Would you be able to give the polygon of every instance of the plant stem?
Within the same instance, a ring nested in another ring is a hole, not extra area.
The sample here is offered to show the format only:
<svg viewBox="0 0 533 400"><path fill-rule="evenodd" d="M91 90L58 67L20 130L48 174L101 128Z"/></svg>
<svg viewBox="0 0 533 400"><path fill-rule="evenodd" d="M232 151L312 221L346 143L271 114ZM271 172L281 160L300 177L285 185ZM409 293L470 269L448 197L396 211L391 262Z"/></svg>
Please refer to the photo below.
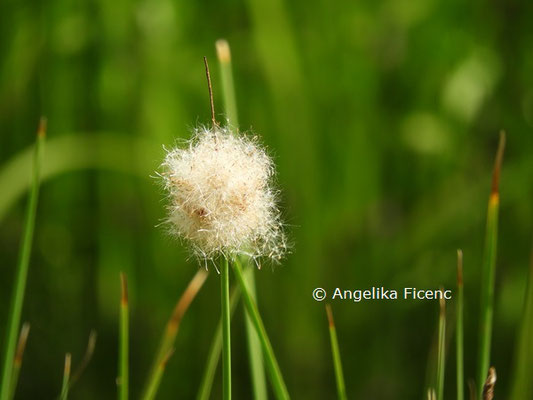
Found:
<svg viewBox="0 0 533 400"><path fill-rule="evenodd" d="M121 293L120 314L119 362L118 396L119 400L128 400L129 376L129 306L127 284L126 276L122 271L120 275L121 279Z"/></svg>
<svg viewBox="0 0 533 400"><path fill-rule="evenodd" d="M157 366L147 388L145 395L144 394L143 399L148 400L153 400L156 395L168 360L173 353L173 349L170 349L168 353L161 361Z"/></svg>
<svg viewBox="0 0 533 400"><path fill-rule="evenodd" d="M533 371L533 345L531 339L533 336L533 246L532 246L530 263L523 309L522 316L520 323L520 328L515 355L515 364L514 368L512 389L510 399L515 400L520 400L524 398L533 398L533 383L531 379L531 371Z"/></svg>
<svg viewBox="0 0 533 400"><path fill-rule="evenodd" d="M438 346L437 383L436 385L437 400L443 400L443 395L445 372L445 343L446 321L446 309L445 300L441 297L440 302L439 321Z"/></svg>
<svg viewBox="0 0 533 400"><path fill-rule="evenodd" d="M149 394L149 390L157 389L159 384L155 385L154 380L161 379L160 373L164 372L164 367L169 354L173 349L181 321L185 313L203 285L208 275L206 269L199 269L190 282L182 295L176 304L163 334L157 355L155 359L146 384L144 393L142 398L147 399ZM155 396L156 392L151 395Z"/></svg>
<svg viewBox="0 0 533 400"><path fill-rule="evenodd" d="M10 400L14 397L22 363L25 349L30 328L30 324L26 322L22 326L17 347L16 354L14 359L10 395Z"/></svg>
<svg viewBox="0 0 533 400"><path fill-rule="evenodd" d="M71 366L71 354L67 353L65 357L64 370L61 392L60 396L60 400L67 400L68 396L69 389L69 385Z"/></svg>
<svg viewBox="0 0 533 400"><path fill-rule="evenodd" d="M229 45L227 41L223 39L219 39L216 43L217 56L219 61L221 74L222 88L226 116L228 121L228 125L231 130L238 130L238 117L232 70L231 57L231 53Z"/></svg>
<svg viewBox="0 0 533 400"><path fill-rule="evenodd" d="M267 400L268 398L267 394L266 379L264 369L264 363L260 340L255 330L254 324L245 309L245 321L248 344L248 350L250 365L250 370L253 386L254 400ZM245 272L245 280L250 292L250 295L257 305L256 295L254 267L250 266Z"/></svg>
<svg viewBox="0 0 533 400"><path fill-rule="evenodd" d="M69 388L71 388L77 381L83 373L91 360L93 355L96 343L97 335L96 330L91 330L88 341L87 347L83 358L73 374L72 374L70 379Z"/></svg>
<svg viewBox="0 0 533 400"><path fill-rule="evenodd" d="M223 259L221 267L221 305L222 327L222 344L223 342L222 352L223 364L222 362L223 384L223 400L231 400L231 328L230 330L231 314L229 296L229 267L227 258Z"/></svg>
<svg viewBox="0 0 533 400"><path fill-rule="evenodd" d="M343 372L340 353L335 325L331 308L330 304L326 304L326 311L328 319L330 338L336 381L339 400L346 400L347 398L346 392Z"/></svg>
<svg viewBox="0 0 533 400"><path fill-rule="evenodd" d="M480 330L478 384L478 394L480 400L481 398L485 379L489 370L493 316L493 308L495 279L498 225L499 201L499 189L500 173L505 143L505 133L501 132L496 158L493 171L492 187L488 207L483 271L482 276L481 299Z"/></svg>
<svg viewBox="0 0 533 400"><path fill-rule="evenodd" d="M463 255L462 250L457 250L457 280L456 321L456 367L457 391L457 400L464 400L464 343L463 312L464 295L463 284Z"/></svg>
<svg viewBox="0 0 533 400"><path fill-rule="evenodd" d="M232 70L230 46L226 40L221 39L216 42L217 57L219 61L224 105L227 119L227 123L231 131L237 132L239 126L234 83ZM267 400L267 395L266 380L261 345L249 316L245 313L245 320L248 345L248 350L250 365L250 373L252 378L254 397L255 400ZM245 278L253 300L257 302L254 269L251 268L246 271Z"/></svg>
<svg viewBox="0 0 533 400"><path fill-rule="evenodd" d="M10 395L13 370L13 364L18 336L27 278L37 209L39 188L40 184L40 173L43 148L46 132L46 121L42 117L39 127L34 152L32 182L31 190L27 206L25 223L19 259L15 276L14 291L12 295L11 306L8 319L1 385L0 392L0 400L8 400Z"/></svg>
<svg viewBox="0 0 533 400"><path fill-rule="evenodd" d="M243 300L248 314L251 318L261 343L266 362L266 366L273 388L276 398L281 400L285 400L290 398L278 364L273 351L272 346L268 337L256 305L251 296L247 287L239 260L237 258L234 263L234 270L243 295Z"/></svg>
<svg viewBox="0 0 533 400"><path fill-rule="evenodd" d="M198 393L197 400L209 400L216 370L222 348L222 317L217 326L216 331L211 344L208 357L207 363ZM230 296L230 311L232 317L241 292L238 287L234 287Z"/></svg>

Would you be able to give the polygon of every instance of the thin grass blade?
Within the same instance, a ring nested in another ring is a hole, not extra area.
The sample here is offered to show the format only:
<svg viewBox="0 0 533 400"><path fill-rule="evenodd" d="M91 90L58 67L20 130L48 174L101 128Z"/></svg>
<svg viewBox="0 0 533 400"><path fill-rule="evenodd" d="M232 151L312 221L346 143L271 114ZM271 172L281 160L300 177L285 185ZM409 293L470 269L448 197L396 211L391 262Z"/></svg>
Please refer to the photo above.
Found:
<svg viewBox="0 0 533 400"><path fill-rule="evenodd" d="M225 113L227 118L227 124L232 131L237 132L239 126L234 83L232 70L230 46L226 40L221 39L216 42L217 57L219 62ZM245 319L251 375L255 400L267 400L267 393L266 380L261 345L249 316L245 313ZM254 268L251 268L246 271L245 278L253 300L257 302ZM242 263L247 266L248 261Z"/></svg>
<svg viewBox="0 0 533 400"><path fill-rule="evenodd" d="M464 400L464 334L463 313L464 294L463 283L463 255L462 250L458 249L457 252L457 285L456 308L456 369L457 391L457 400Z"/></svg>
<svg viewBox="0 0 533 400"><path fill-rule="evenodd" d="M491 192L488 206L485 245L483 270L482 275L480 322L479 360L478 369L478 388L480 399L481 399L485 378L489 370L490 362L491 343L493 319L493 307L496 265L497 245L499 202L499 190L500 174L505 144L505 133L501 132L496 158L494 165Z"/></svg>
<svg viewBox="0 0 533 400"><path fill-rule="evenodd" d="M533 245L532 247L528 280L527 285L520 330L516 349L513 384L510 398L513 400L520 400L524 398L533 398L533 381L531 377L533 369L533 342L531 338L533 337Z"/></svg>
<svg viewBox="0 0 533 400"><path fill-rule="evenodd" d="M83 373L90 362L94 353L95 346L96 344L97 334L95 330L91 330L88 341L87 347L83 358L73 374L71 376L69 387L70 389L74 385Z"/></svg>
<svg viewBox="0 0 533 400"><path fill-rule="evenodd" d="M16 348L26 285L34 231L37 209L40 180L41 163L46 132L46 120L42 117L39 127L34 152L32 180L32 184L26 211L26 217L19 259L15 275L14 289L11 301L11 306L8 317L4 355L2 377L0 391L0 400L8 400L11 392L11 388L13 371L13 364Z"/></svg>
<svg viewBox="0 0 533 400"><path fill-rule="evenodd" d="M121 292L120 313L119 336L119 376L117 381L118 387L118 396L119 400L128 400L129 380L129 307L127 283L127 279L125 273L120 273L121 283Z"/></svg>
<svg viewBox="0 0 533 400"><path fill-rule="evenodd" d="M69 386L71 367L71 354L67 353L65 357L64 370L61 392L60 396L60 400L67 400L69 391Z"/></svg>
<svg viewBox="0 0 533 400"><path fill-rule="evenodd" d="M440 300L439 317L438 340L438 350L437 369L436 390L437 396L437 400L443 400L444 381L445 375L445 351L446 315L446 303L445 299L441 298Z"/></svg>
<svg viewBox="0 0 533 400"><path fill-rule="evenodd" d="M233 77L232 68L230 47L227 41L223 39L219 39L216 43L217 56L219 61L223 96L225 112L227 119L228 125L232 131L234 130L238 130L238 117Z"/></svg>
<svg viewBox="0 0 533 400"><path fill-rule="evenodd" d="M330 304L326 304L326 313L327 313L329 329L331 346L333 359L334 369L339 400L347 400L344 378L339 347L336 329Z"/></svg>
<svg viewBox="0 0 533 400"><path fill-rule="evenodd" d="M157 392L165 370L168 361L175 349L170 349L168 353L161 361L157 367L155 373L149 383L146 393L144 397L145 400L151 400L155 399Z"/></svg>
<svg viewBox="0 0 533 400"><path fill-rule="evenodd" d="M176 304L163 334L157 355L155 359L146 384L144 393L142 398L147 399L150 394L150 390L157 390L159 384L156 385L154 381L161 378L164 371L161 367L166 365L166 361L168 361L169 355L173 350L181 322L190 305L202 287L208 275L207 271L203 269L199 269L190 282L182 295ZM151 395L155 396L156 392Z"/></svg>
<svg viewBox="0 0 533 400"><path fill-rule="evenodd" d="M21 367L22 365L23 357L29 333L30 329L30 324L26 322L22 326L18 342L17 349L15 356L13 368L13 372L12 376L11 387L10 399L14 398L15 394Z"/></svg>
<svg viewBox="0 0 533 400"><path fill-rule="evenodd" d="M265 357L265 364L276 398L280 400L286 400L290 398L277 361L274 354L272 347L256 305L251 296L247 287L240 262L237 258L234 262L234 269L243 297L244 304L248 313L251 318L261 343L264 357Z"/></svg>
<svg viewBox="0 0 533 400"><path fill-rule="evenodd" d="M222 354L223 396L224 400L231 400L231 320L231 316L229 296L229 265L227 258L224 258L220 269L221 287L221 307L222 329Z"/></svg>
<svg viewBox="0 0 533 400"><path fill-rule="evenodd" d="M209 400L216 370L222 349L222 317L217 326L210 348L206 365L200 386L197 396L197 400ZM231 315L232 317L240 296L240 291L238 287L234 287L230 296L230 309Z"/></svg>

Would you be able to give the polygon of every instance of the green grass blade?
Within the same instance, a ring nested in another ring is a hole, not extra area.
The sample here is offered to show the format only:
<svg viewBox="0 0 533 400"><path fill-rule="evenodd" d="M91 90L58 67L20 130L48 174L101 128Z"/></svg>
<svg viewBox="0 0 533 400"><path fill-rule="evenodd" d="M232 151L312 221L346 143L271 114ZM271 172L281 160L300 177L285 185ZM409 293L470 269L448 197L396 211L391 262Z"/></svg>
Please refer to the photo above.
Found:
<svg viewBox="0 0 533 400"><path fill-rule="evenodd" d="M225 112L228 124L231 130L238 130L238 117L234 84L232 70L231 57L231 53L229 45L227 41L223 39L219 39L216 43L217 56L219 61L223 96Z"/></svg>
<svg viewBox="0 0 533 400"><path fill-rule="evenodd" d="M223 400L231 400L231 327L230 329L231 321L231 316L229 296L229 268L228 261L225 257L222 263L220 272L221 284L221 306L222 328L222 353L223 395Z"/></svg>
<svg viewBox="0 0 533 400"><path fill-rule="evenodd" d="M531 377L533 369L533 342L531 338L533 337L533 246L532 248L531 257L525 298L521 323L515 356L515 362L512 387L510 399L515 400L520 400L524 398L533 398L533 381Z"/></svg>
<svg viewBox="0 0 533 400"><path fill-rule="evenodd" d="M458 249L457 252L457 286L456 309L456 369L457 391L457 400L464 400L464 338L463 309L464 303L463 276L463 255L462 250Z"/></svg>
<svg viewBox="0 0 533 400"><path fill-rule="evenodd" d="M143 398L146 400L151 400L155 399L159 386L169 358L170 358L174 350L170 349L168 353L164 357L157 366L157 367L153 376L150 380L149 385Z"/></svg>
<svg viewBox="0 0 533 400"><path fill-rule="evenodd" d="M217 326L210 348L205 370L203 376L197 396L197 400L209 400L216 370L222 349L222 317ZM234 287L230 296L230 311L232 316L240 296L240 291L238 287Z"/></svg>
<svg viewBox="0 0 533 400"><path fill-rule="evenodd" d="M95 346L96 344L97 334L95 330L91 330L88 341L87 347L84 356L82 360L71 376L69 386L70 389L74 385L81 376L90 362L94 353Z"/></svg>
<svg viewBox="0 0 533 400"><path fill-rule="evenodd" d="M437 400L443 400L444 381L445 375L445 348L446 318L446 302L442 297L440 300L439 318L438 337L438 348L437 371L436 390L437 396Z"/></svg>
<svg viewBox="0 0 533 400"><path fill-rule="evenodd" d="M229 269L228 260L225 256L220 269L220 297L222 324L222 398L225 400L231 400L231 311L229 297Z"/></svg>
<svg viewBox="0 0 533 400"><path fill-rule="evenodd" d="M491 340L492 332L494 292L495 280L498 226L499 202L499 189L500 173L505 143L505 133L501 132L496 158L493 171L492 187L488 205L484 260L482 275L480 323L480 329L478 377L478 386L479 398L481 399L485 378L489 370L490 362Z"/></svg>
<svg viewBox="0 0 533 400"><path fill-rule="evenodd" d="M263 356L260 341L251 319L245 310L245 321L248 345L248 350L250 366L250 371L252 379L254 398L256 400L266 400L268 399ZM245 279L252 298L255 302L256 300L255 279L254 268L255 267L251 266L245 270Z"/></svg>
<svg viewBox="0 0 533 400"><path fill-rule="evenodd" d="M232 131L238 131L239 124L231 61L231 51L228 43L225 39L221 39L216 42L217 57L219 62L225 113L227 118L227 123ZM255 400L267 400L267 391L263 357L260 342L250 318L245 311L245 319L251 375ZM246 271L245 278L253 300L257 302L254 268L251 268Z"/></svg>
<svg viewBox="0 0 533 400"><path fill-rule="evenodd" d="M243 295L243 300L248 314L251 318L262 345L263 354L265 358L265 364L276 398L282 400L286 400L290 398L284 381L278 364L273 351L272 346L268 337L258 310L256 305L251 296L247 287L240 262L237 258L234 263L234 270Z"/></svg>
<svg viewBox="0 0 533 400"><path fill-rule="evenodd" d="M207 271L203 269L199 269L190 282L182 295L176 304L163 334L157 355L155 359L146 384L144 393L142 398L147 400L151 396L155 396L156 392L150 393L150 391L157 390L159 384L155 384L154 380L160 380L164 371L164 367L174 346L181 322L181 320L199 291L202 287L208 275Z"/></svg>
<svg viewBox="0 0 533 400"><path fill-rule="evenodd" d="M347 400L345 385L340 353L335 325L331 308L330 304L326 304L326 309L328 320L329 329L331 346L334 366L334 369L339 400Z"/></svg>
<svg viewBox="0 0 533 400"><path fill-rule="evenodd" d="M11 306L8 317L4 355L2 376L0 392L0 400L8 400L11 390L13 366L24 298L33 239L39 192L41 163L46 131L46 123L44 119L41 119L36 140L34 152L32 180L32 184L26 211L26 217L18 265L15 274L14 290L12 295Z"/></svg>
<svg viewBox="0 0 533 400"><path fill-rule="evenodd" d="M61 391L60 398L60 400L67 400L68 396L71 366L71 354L67 353L65 357L64 372Z"/></svg>
<svg viewBox="0 0 533 400"><path fill-rule="evenodd" d="M25 322L22 326L19 338L16 352L13 365L13 371L11 384L10 395L10 399L14 398L15 393L22 364L23 358L24 353L30 328L30 324Z"/></svg>
<svg viewBox="0 0 533 400"><path fill-rule="evenodd" d="M119 400L128 400L129 378L129 307L126 275L122 273L120 274L121 282L121 293L120 312L119 335L119 368L118 389L118 396Z"/></svg>

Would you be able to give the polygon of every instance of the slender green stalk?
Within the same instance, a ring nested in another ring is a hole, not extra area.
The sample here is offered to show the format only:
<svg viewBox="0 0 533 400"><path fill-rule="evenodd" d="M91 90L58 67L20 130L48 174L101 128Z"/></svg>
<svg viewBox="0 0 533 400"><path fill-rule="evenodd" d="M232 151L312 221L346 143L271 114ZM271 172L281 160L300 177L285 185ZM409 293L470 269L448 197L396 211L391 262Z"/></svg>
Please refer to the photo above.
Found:
<svg viewBox="0 0 533 400"><path fill-rule="evenodd" d="M154 374L150 380L149 385L143 398L146 400L151 400L155 399L161 380L167 364L168 360L173 353L173 349L171 349L165 357L161 361L157 367Z"/></svg>
<svg viewBox="0 0 533 400"><path fill-rule="evenodd" d="M26 322L22 326L18 342L16 353L14 360L13 371L11 385L10 400L14 397L22 364L23 358L24 353L30 328L30 324Z"/></svg>
<svg viewBox="0 0 533 400"><path fill-rule="evenodd" d="M40 178L41 162L46 131L46 123L44 118L42 118L39 127L34 151L32 185L26 212L26 218L18 264L15 275L14 289L11 301L11 307L8 315L8 319L1 385L0 392L0 400L8 400L10 395L13 370L13 365L16 348L23 304L33 238L34 229L37 209Z"/></svg>
<svg viewBox="0 0 533 400"><path fill-rule="evenodd" d="M255 330L253 322L245 310L245 321L248 344L248 350L250 365L250 371L252 379L254 396L254 400L266 400L268 399L263 355L259 338ZM257 303L256 297L254 267L251 266L245 270L245 279L252 298Z"/></svg>
<svg viewBox="0 0 533 400"><path fill-rule="evenodd" d="M220 67L224 105L228 125L231 130L237 132L239 126L235 92L231 61L231 51L228 43L225 39L221 39L216 42L217 55ZM267 400L267 392L266 381L262 351L260 342L249 316L245 312L245 320L248 345L248 350L250 365L250 371L252 379L254 396L254 400ZM245 276L248 287L253 300L257 302L255 279L253 267L246 272Z"/></svg>
<svg viewBox="0 0 533 400"><path fill-rule="evenodd" d="M64 372L61 391L60 398L60 400L67 400L68 396L71 366L71 354L67 353L65 357Z"/></svg>
<svg viewBox="0 0 533 400"><path fill-rule="evenodd" d="M84 356L82 360L71 376L69 387L70 389L74 385L83 373L91 360L94 353L95 346L96 344L97 334L95 330L91 330L88 341L87 347Z"/></svg>
<svg viewBox="0 0 533 400"><path fill-rule="evenodd" d="M232 70L231 57L231 53L229 45L227 41L223 39L219 39L216 43L217 56L219 61L222 85L222 90L226 115L229 127L233 130L238 130L238 117L234 84Z"/></svg>
<svg viewBox="0 0 533 400"><path fill-rule="evenodd" d="M121 292L119 338L119 367L118 390L118 396L119 400L128 400L129 378L129 311L127 283L126 275L122 271L120 275L121 279Z"/></svg>
<svg viewBox="0 0 533 400"><path fill-rule="evenodd" d="M155 384L155 380L160 380L164 371L164 367L174 346L181 322L182 318L199 291L202 287L208 275L207 271L203 269L199 269L190 282L182 295L176 304L163 334L157 355L155 359L146 384L144 393L142 398L145 399L149 398L149 395L155 396L156 392L150 393L151 390L157 390L159 383Z"/></svg>
<svg viewBox="0 0 533 400"><path fill-rule="evenodd" d="M343 372L340 353L335 325L331 308L330 304L326 304L326 311L328 319L330 338L333 360L337 387L338 395L339 400L346 400L347 398L346 392Z"/></svg>
<svg viewBox="0 0 533 400"><path fill-rule="evenodd" d="M479 398L481 399L485 379L489 370L493 316L493 309L496 263L498 223L499 205L499 189L500 173L505 143L505 133L501 132L493 173L491 193L489 199L487 218L483 271L482 276L481 299L480 326L478 385Z"/></svg>
<svg viewBox="0 0 533 400"><path fill-rule="evenodd" d="M438 335L438 350L437 371L436 390L437 396L437 400L443 400L444 379L445 375L445 343L446 321L446 305L445 301L442 297L440 300L439 324Z"/></svg>
<svg viewBox="0 0 533 400"><path fill-rule="evenodd" d="M276 398L281 400L285 400L290 398L278 364L273 351L272 346L268 337L258 310L256 305L251 296L247 287L240 262L237 258L234 263L234 270L243 295L243 300L248 314L251 318L262 345L263 353L266 363L266 367Z"/></svg>
<svg viewBox="0 0 533 400"><path fill-rule="evenodd" d="M463 255L462 250L458 249L457 252L457 286L456 309L456 368L457 390L457 400L464 400L464 348L463 305L464 301L463 278Z"/></svg>
<svg viewBox="0 0 533 400"><path fill-rule="evenodd" d="M221 305L222 327L222 355L223 361L222 365L223 383L223 400L231 400L231 330L230 326L231 320L231 316L229 296L229 267L227 258L223 259L220 272L221 278Z"/></svg>
<svg viewBox="0 0 533 400"><path fill-rule="evenodd" d="M207 361L203 376L197 396L197 400L209 400L216 370L222 349L222 317L218 324L211 344ZM240 291L238 287L234 287L230 296L230 309L231 315L232 317L240 295Z"/></svg>
<svg viewBox="0 0 533 400"><path fill-rule="evenodd" d="M510 399L517 400L533 398L533 381L531 378L531 371L533 371L533 344L531 339L533 336L533 245L532 247L530 264L522 317L515 356L515 364L514 368L512 389Z"/></svg>

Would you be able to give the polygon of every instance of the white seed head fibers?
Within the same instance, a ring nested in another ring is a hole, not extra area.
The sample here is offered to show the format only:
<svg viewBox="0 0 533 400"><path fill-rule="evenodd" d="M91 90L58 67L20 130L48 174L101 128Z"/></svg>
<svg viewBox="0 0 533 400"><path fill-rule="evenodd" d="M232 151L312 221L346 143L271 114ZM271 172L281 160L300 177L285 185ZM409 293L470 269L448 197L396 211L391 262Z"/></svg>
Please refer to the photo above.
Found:
<svg viewBox="0 0 533 400"><path fill-rule="evenodd" d="M211 129L203 128L196 129L193 137L186 148L176 148L169 150L162 165L164 185L169 194L169 214L168 221L173 232L190 243L196 256L205 259L212 259L220 255L228 257L238 254L247 254L255 258L264 256L277 261L282 257L286 249L286 241L280 216L276 203L276 192L273 188L274 164L263 148L258 143L258 138L232 134L227 128L216 127Z"/></svg>

